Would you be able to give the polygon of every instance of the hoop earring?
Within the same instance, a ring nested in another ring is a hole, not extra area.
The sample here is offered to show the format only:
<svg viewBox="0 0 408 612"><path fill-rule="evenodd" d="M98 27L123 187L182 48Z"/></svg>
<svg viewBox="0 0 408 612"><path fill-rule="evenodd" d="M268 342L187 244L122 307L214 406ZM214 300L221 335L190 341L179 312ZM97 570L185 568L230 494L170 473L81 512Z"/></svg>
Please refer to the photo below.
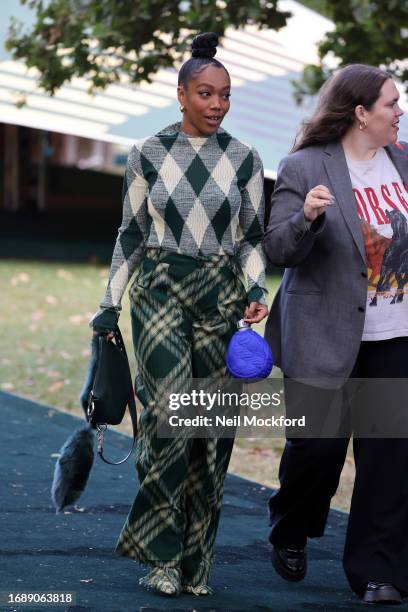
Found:
<svg viewBox="0 0 408 612"><path fill-rule="evenodd" d="M367 128L367 124L366 121L363 121L359 123L359 129L362 131L366 129Z"/></svg>
<svg viewBox="0 0 408 612"><path fill-rule="evenodd" d="M185 108L184 106L180 106L180 112L184 113L186 109Z"/></svg>

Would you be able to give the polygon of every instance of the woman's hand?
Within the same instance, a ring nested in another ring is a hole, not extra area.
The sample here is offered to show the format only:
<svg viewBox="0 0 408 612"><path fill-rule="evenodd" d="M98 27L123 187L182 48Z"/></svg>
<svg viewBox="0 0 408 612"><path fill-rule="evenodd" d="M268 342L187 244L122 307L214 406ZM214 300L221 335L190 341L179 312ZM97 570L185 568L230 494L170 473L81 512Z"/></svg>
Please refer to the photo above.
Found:
<svg viewBox="0 0 408 612"><path fill-rule="evenodd" d="M309 191L304 202L304 215L306 220L312 222L319 216L324 213L327 207L333 204L334 198L327 187L323 185L318 185Z"/></svg>
<svg viewBox="0 0 408 612"><path fill-rule="evenodd" d="M268 314L268 306L257 302L251 302L249 306L245 309L244 316L244 321L251 324L254 323L258 323L264 319Z"/></svg>
<svg viewBox="0 0 408 612"><path fill-rule="evenodd" d="M112 331L109 332L108 333L107 331L106 336L109 341L113 339L114 337L114 332ZM101 335L101 334L100 332L94 331L93 332L93 336ZM102 335L106 335L104 334L102 334Z"/></svg>

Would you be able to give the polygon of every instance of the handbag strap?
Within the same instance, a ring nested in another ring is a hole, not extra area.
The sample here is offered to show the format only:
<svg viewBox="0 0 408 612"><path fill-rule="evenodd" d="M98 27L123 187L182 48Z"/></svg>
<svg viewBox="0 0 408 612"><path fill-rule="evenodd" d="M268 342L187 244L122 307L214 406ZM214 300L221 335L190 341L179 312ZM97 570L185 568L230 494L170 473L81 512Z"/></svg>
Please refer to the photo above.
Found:
<svg viewBox="0 0 408 612"><path fill-rule="evenodd" d="M107 424L100 424L96 425L97 445L97 451L100 458L106 463L112 465L119 465L125 462L131 455L135 446L137 434L137 415L134 391L133 389L133 385L131 385L131 391L127 405L131 419L133 432L133 441L131 449L124 459L115 462L109 460L104 456L103 452L104 434L107 428ZM131 379L130 367L124 341L119 329L118 327L114 333L115 343L125 356L130 378Z"/></svg>

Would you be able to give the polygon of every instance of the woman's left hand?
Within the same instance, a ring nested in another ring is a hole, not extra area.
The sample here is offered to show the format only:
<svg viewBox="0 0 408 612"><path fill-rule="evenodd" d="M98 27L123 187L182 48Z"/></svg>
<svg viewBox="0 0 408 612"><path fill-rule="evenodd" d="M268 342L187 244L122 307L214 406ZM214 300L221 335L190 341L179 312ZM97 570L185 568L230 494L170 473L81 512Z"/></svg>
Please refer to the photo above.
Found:
<svg viewBox="0 0 408 612"><path fill-rule="evenodd" d="M249 306L245 309L244 316L244 321L251 324L254 323L258 323L264 319L268 314L268 306L257 302L251 302Z"/></svg>

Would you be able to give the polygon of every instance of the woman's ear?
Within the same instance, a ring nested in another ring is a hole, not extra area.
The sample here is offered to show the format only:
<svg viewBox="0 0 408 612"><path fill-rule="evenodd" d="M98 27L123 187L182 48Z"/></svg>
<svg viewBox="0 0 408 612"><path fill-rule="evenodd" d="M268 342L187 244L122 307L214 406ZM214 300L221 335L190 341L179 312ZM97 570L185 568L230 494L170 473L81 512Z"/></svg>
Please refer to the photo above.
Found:
<svg viewBox="0 0 408 612"><path fill-rule="evenodd" d="M177 97L181 107L184 107L185 105L185 91L183 86L178 86L177 89Z"/></svg>
<svg viewBox="0 0 408 612"><path fill-rule="evenodd" d="M355 117L357 121L357 122L361 123L366 121L367 117L367 112L364 106L363 105L359 105L355 107Z"/></svg>

